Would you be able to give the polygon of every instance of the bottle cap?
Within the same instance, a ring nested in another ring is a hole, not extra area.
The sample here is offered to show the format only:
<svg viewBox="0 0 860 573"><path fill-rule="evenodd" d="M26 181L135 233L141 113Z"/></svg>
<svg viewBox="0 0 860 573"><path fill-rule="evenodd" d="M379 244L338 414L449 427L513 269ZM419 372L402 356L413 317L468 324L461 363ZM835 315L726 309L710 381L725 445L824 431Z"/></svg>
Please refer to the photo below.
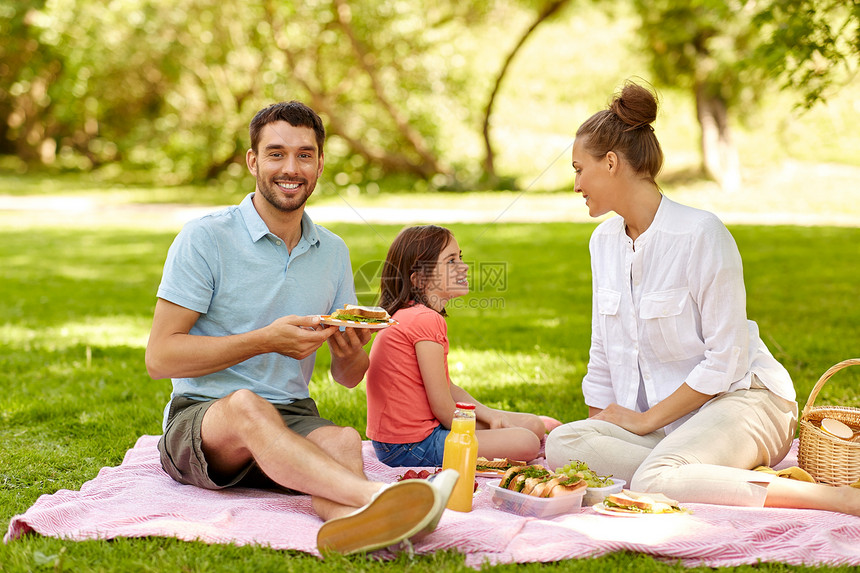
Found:
<svg viewBox="0 0 860 573"><path fill-rule="evenodd" d="M471 403L465 403L457 402L456 404L456 408L460 409L473 410L476 408L476 405Z"/></svg>

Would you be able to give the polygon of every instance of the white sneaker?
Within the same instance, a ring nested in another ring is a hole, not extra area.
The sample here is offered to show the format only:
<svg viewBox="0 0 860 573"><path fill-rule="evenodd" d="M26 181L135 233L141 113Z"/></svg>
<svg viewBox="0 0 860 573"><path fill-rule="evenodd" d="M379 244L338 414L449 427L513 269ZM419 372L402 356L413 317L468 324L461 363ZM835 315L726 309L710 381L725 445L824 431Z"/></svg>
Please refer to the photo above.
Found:
<svg viewBox="0 0 860 573"><path fill-rule="evenodd" d="M414 555L414 549L413 544L435 530L446 508L448 500L459 477L457 470L450 469L431 475L428 479L436 494L434 505L427 517L427 524L416 533L408 538L404 539L397 544L387 547L391 551L397 553L406 553L411 559Z"/></svg>
<svg viewBox="0 0 860 573"><path fill-rule="evenodd" d="M436 500L431 511L431 518L425 527L410 539L417 540L435 530L443 514L455 486L459 478L459 474L456 470L448 469L430 476L427 481L431 484L435 491L436 495Z"/></svg>
<svg viewBox="0 0 860 573"><path fill-rule="evenodd" d="M317 546L320 553L333 552L348 554L372 551L398 544L425 529L433 518L439 495L434 487L427 480L413 479L393 483L380 490L368 504L345 516L329 520L322 525L317 536Z"/></svg>

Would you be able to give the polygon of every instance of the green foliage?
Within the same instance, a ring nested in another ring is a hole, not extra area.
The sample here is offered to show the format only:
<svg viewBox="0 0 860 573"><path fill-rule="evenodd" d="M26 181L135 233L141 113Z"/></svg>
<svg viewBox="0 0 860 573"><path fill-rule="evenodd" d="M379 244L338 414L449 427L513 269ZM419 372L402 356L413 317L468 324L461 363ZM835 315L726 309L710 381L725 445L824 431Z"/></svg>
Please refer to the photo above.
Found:
<svg viewBox="0 0 860 573"><path fill-rule="evenodd" d="M783 79L783 89L801 92L807 108L824 99L833 82L841 83L856 70L860 52L860 0L771 0L764 2L744 2L740 0L695 0L687 2L633 0L642 19L641 37L650 54L651 66L657 80L665 86L686 88L703 87L709 95L725 102L737 113L750 114L756 109L753 105L772 80Z"/></svg>
<svg viewBox="0 0 860 573"><path fill-rule="evenodd" d="M9 34L0 45L5 64L0 69L0 114L4 120L0 152L14 152L26 161L38 160L66 169L89 169L120 160L128 168L150 172L158 181L170 184L221 177L228 179L242 172L248 122L256 111L274 100L305 100L325 115L332 137L328 156L350 182L360 182L363 170L373 179L389 172L409 172L429 177L448 168L440 162L439 119L447 114L467 118L471 79L464 55L456 53L456 39L463 29L484 17L488 6L482 2L442 3L429 9L420 2L322 0L297 4L262 0L241 3L200 0L179 3L162 0L119 0L111 3L58 0L44 4L13 2L0 10L0 21Z"/></svg>
<svg viewBox="0 0 860 573"><path fill-rule="evenodd" d="M804 97L805 107L809 108L826 97L832 90L834 84L842 84L846 75L853 75L857 70L857 61L860 56L860 0L774 0L756 15L753 24L760 28L767 41L758 47L755 55L759 66L782 78L785 86L799 87Z"/></svg>
<svg viewBox="0 0 860 573"><path fill-rule="evenodd" d="M22 172L39 163L60 171L95 171L100 178L128 184L144 181L167 185L206 180L231 185L242 175L247 125L254 112L275 99L304 99L321 112L329 129L328 173L337 190L384 192L387 176L409 177L400 187L461 189L481 180L481 116L504 57L547 0L421 2L417 0L316 0L309 2L187 0L115 0L107 3L88 0L7 0L0 10L0 168ZM498 150L499 175L512 187L530 175L519 164L539 146L568 137L587 110L592 111L627 77L641 75L672 88L687 89L697 81L745 114L776 74L813 100L830 95L857 63L859 1L818 0L750 2L711 0L685 2L627 0L610 3L577 2L534 35L512 62L488 125ZM629 26L634 5L638 7L643 26ZM653 61L653 74L642 72L645 58Z"/></svg>
<svg viewBox="0 0 860 573"><path fill-rule="evenodd" d="M694 91L701 89L710 97L718 99L740 112L751 111L738 104L754 101L762 87L765 79L761 74L748 73L741 75L744 61L749 58L758 41L758 28L751 22L750 5L739 0L694 0L689 2L634 0L642 19L641 36L649 56L656 81L663 85Z"/></svg>

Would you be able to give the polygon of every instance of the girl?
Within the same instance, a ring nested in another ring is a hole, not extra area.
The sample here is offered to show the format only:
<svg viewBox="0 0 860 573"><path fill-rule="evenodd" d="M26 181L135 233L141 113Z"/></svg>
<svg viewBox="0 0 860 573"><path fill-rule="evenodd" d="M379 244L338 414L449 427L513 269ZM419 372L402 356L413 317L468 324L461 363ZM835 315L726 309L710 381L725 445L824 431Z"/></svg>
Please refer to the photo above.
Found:
<svg viewBox="0 0 860 573"><path fill-rule="evenodd" d="M657 98L644 87L628 83L607 109L592 116L577 131L572 153L576 192L581 193L593 218L612 211L619 215L600 224L591 237L593 296L592 340L588 369L581 386L590 417L554 429L546 441L546 458L552 468L576 459L585 461L596 472L626 479L632 490L661 492L682 502L821 509L860 515L860 490L775 477L751 468L777 464L790 449L798 417L792 380L762 342L756 323L748 321L740 253L727 229L714 215L675 203L662 195L655 181L664 157L651 125L657 116Z"/></svg>
<svg viewBox="0 0 860 573"><path fill-rule="evenodd" d="M504 457L527 461L537 458L547 427L540 417L532 414L501 411L482 405L464 390L451 382L448 370L448 344L445 305L449 300L468 294L467 264L463 262L459 245L451 232L445 228L430 225L406 228L395 239L389 250L382 273L380 303L399 324L378 333L370 351L370 365L366 375L368 414L367 436L371 439L379 459L390 466L441 466L443 457L444 442L451 425L456 402L470 402L476 404L478 455L489 458Z"/></svg>

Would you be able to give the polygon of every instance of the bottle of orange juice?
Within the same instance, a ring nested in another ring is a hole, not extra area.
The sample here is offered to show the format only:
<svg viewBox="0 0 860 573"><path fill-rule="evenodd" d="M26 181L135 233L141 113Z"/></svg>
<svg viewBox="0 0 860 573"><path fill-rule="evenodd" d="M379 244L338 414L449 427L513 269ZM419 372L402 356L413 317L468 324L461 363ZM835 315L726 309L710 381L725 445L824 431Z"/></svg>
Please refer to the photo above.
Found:
<svg viewBox="0 0 860 573"><path fill-rule="evenodd" d="M475 432L476 424L475 405L467 403L457 403L450 432L445 441L443 461L443 469L455 469L459 474L459 478L450 497L446 507L455 511L468 512L472 510L472 505L478 444Z"/></svg>

